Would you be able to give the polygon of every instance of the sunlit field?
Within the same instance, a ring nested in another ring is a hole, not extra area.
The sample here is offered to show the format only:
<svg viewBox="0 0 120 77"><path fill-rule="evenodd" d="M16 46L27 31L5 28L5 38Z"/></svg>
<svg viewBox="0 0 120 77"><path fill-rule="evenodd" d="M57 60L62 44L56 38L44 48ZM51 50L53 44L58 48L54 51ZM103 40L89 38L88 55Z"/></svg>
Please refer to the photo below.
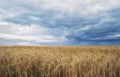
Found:
<svg viewBox="0 0 120 77"><path fill-rule="evenodd" d="M90 46L84 46L76 47L78 46L68 47L25 47L23 46L19 47L15 46L17 47L0 47L0 77L120 77L120 47L114 46L97 46L99 47L94 46L88 47Z"/></svg>

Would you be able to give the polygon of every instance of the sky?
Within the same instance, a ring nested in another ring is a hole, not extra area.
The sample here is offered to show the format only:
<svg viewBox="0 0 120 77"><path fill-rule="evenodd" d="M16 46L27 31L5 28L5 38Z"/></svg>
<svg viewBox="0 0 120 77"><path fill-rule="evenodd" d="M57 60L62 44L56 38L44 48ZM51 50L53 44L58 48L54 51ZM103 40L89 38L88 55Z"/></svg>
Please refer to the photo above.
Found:
<svg viewBox="0 0 120 77"><path fill-rule="evenodd" d="M49 46L69 46L73 45L78 46L95 45L99 46L100 45L120 45L120 0L0 0L0 46L21 45L28 45Z"/></svg>

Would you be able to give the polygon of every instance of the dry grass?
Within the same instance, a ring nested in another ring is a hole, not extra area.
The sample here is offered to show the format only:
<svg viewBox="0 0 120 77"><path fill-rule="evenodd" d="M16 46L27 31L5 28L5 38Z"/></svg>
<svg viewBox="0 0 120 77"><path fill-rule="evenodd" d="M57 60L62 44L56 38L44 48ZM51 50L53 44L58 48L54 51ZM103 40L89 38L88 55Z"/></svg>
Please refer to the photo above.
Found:
<svg viewBox="0 0 120 77"><path fill-rule="evenodd" d="M120 77L120 47L113 46L107 47L102 46L100 47L77 47L73 46L75 47L0 47L0 77Z"/></svg>

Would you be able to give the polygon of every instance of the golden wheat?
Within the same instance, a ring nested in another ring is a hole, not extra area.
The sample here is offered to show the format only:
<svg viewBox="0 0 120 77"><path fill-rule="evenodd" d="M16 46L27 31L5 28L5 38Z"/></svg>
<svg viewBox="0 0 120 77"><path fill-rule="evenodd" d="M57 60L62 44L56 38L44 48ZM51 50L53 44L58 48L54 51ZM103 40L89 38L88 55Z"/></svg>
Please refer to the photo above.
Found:
<svg viewBox="0 0 120 77"><path fill-rule="evenodd" d="M28 47L22 46L24 47L19 47L15 46L17 47L0 47L0 77L120 77L120 47L114 46L102 46L98 47L94 46L90 47L87 46L87 47L82 46L80 47L75 46L71 47Z"/></svg>

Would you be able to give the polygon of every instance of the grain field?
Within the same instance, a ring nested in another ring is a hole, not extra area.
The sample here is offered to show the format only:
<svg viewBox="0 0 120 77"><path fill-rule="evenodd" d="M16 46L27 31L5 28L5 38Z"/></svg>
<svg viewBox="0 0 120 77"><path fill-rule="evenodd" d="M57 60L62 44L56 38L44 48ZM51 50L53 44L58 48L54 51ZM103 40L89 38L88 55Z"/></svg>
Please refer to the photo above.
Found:
<svg viewBox="0 0 120 77"><path fill-rule="evenodd" d="M120 47L118 46L75 46L53 47L39 47L35 46L31 47L23 46L12 46L6 47L2 46L4 47L0 47L0 77L120 77Z"/></svg>

